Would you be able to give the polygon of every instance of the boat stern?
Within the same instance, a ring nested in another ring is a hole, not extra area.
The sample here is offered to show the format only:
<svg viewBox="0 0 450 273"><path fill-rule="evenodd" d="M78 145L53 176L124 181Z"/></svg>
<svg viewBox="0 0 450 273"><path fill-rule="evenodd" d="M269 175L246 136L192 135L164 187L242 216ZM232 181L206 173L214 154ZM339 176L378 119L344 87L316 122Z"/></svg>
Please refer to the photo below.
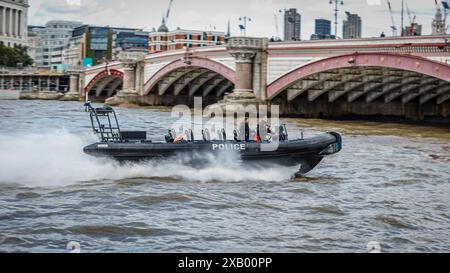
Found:
<svg viewBox="0 0 450 273"><path fill-rule="evenodd" d="M85 147L84 148L83 150L85 154L96 157L101 157L106 156L105 154L101 152L101 148L103 147L103 149L108 148L108 144L104 143L96 143Z"/></svg>

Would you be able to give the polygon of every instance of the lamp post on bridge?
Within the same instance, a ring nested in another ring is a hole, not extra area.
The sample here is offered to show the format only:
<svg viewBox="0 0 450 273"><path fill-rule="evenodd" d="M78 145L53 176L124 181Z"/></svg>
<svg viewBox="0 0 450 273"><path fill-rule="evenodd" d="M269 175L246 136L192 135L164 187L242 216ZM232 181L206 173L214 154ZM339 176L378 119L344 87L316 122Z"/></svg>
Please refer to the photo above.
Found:
<svg viewBox="0 0 450 273"><path fill-rule="evenodd" d="M239 20L241 22L242 22L244 23L239 25L239 26L241 30L241 35L245 36L243 37L247 36L247 22L251 22L253 20L249 17L245 16L244 17L240 17Z"/></svg>
<svg viewBox="0 0 450 273"><path fill-rule="evenodd" d="M344 5L344 1L342 0L330 0L329 3L331 5L335 5L334 9L335 23L334 21L335 27L335 34L337 40L338 34L338 21L339 5L343 6Z"/></svg>

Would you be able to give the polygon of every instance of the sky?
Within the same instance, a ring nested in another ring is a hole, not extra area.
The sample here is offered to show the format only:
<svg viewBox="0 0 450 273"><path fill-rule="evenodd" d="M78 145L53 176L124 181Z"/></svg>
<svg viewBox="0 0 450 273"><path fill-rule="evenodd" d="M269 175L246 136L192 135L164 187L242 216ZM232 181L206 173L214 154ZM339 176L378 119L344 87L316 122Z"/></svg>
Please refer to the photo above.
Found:
<svg viewBox="0 0 450 273"><path fill-rule="evenodd" d="M276 27L278 21L280 36L283 36L283 17L280 11L289 8L297 8L302 16L302 39L308 39L314 31L314 19L322 18L334 21L333 6L329 4L329 0L187 0L174 0L170 17L168 21L168 28L173 29L180 27L184 29L227 31L227 21L230 21L232 34L236 36L240 34L239 27L239 18L246 16L252 19L247 28L247 36L268 37L277 36ZM41 25L50 20L73 20L95 25L106 26L142 28L149 30L159 27L163 15L168 8L169 0L29 0L30 4L29 19L29 24L36 25ZM342 36L342 22L345 17L345 11L359 14L363 21L363 37L377 37L383 32L390 35L391 20L388 10L387 0L344 0L344 6L340 6L339 27L339 36ZM435 0L405 0L411 12L416 14L418 22L423 25L423 34L431 34L431 25L435 12ZM401 20L401 0L390 0L393 8L396 25L400 26ZM409 23L408 17L405 13L405 24Z"/></svg>

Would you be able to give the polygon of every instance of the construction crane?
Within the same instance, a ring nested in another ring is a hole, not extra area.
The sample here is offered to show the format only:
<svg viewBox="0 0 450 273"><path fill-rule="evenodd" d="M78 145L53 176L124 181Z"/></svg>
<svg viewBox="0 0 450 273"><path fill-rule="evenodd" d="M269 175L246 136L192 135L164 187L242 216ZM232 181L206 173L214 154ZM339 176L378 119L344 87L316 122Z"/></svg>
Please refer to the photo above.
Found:
<svg viewBox="0 0 450 273"><path fill-rule="evenodd" d="M391 4L392 3L388 0L387 3L388 3L389 11L391 19L391 25L392 35L393 37L397 36L397 29L398 31L395 21L393 11Z"/></svg>
<svg viewBox="0 0 450 273"><path fill-rule="evenodd" d="M406 4L407 13L409 18L410 24L412 25L416 24L417 15L410 10L408 4Z"/></svg>
<svg viewBox="0 0 450 273"><path fill-rule="evenodd" d="M169 0L169 4L166 14L163 18L164 21L167 25L170 16L173 3L174 0Z"/></svg>
<svg viewBox="0 0 450 273"><path fill-rule="evenodd" d="M280 35L279 26L279 22L277 14L274 14L275 25L276 31L276 37L274 37L274 40L277 41L281 40Z"/></svg>
<svg viewBox="0 0 450 273"><path fill-rule="evenodd" d="M446 33L449 28L448 24L447 26L447 21L450 9L450 4L448 0L444 0L446 1L442 1L443 8L444 10L444 19L445 31Z"/></svg>
<svg viewBox="0 0 450 273"><path fill-rule="evenodd" d="M406 4L406 9L409 20L410 25L406 29L407 34L404 35L412 36L417 35L418 25L416 22L417 16L411 12L411 11L407 3Z"/></svg>

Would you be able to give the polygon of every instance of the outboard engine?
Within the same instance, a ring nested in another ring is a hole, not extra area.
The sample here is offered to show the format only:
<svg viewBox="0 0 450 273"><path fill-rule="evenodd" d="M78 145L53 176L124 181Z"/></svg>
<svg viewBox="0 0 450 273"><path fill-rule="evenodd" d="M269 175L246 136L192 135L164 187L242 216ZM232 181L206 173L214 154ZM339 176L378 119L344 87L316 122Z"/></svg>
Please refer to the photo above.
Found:
<svg viewBox="0 0 450 273"><path fill-rule="evenodd" d="M173 143L175 141L176 135L177 134L175 134L173 129L172 129L168 131L168 135L165 136L165 139L167 143Z"/></svg>
<svg viewBox="0 0 450 273"><path fill-rule="evenodd" d="M286 125L284 124L279 127L279 135L280 141L288 141L289 139L288 131Z"/></svg>
<svg viewBox="0 0 450 273"><path fill-rule="evenodd" d="M202 130L203 139L206 143L207 142L211 140L210 132L209 129L204 129L206 130Z"/></svg>
<svg viewBox="0 0 450 273"><path fill-rule="evenodd" d="M241 142L241 138L240 140L239 137L240 134L238 130L234 130L234 140L237 142Z"/></svg>
<svg viewBox="0 0 450 273"><path fill-rule="evenodd" d="M219 137L219 140L224 141L228 140L227 139L227 135L225 129L220 129L222 130L218 130L217 133Z"/></svg>
<svg viewBox="0 0 450 273"><path fill-rule="evenodd" d="M185 133L187 138L189 142L194 142L195 140L193 131L190 129L188 131L187 129Z"/></svg>

